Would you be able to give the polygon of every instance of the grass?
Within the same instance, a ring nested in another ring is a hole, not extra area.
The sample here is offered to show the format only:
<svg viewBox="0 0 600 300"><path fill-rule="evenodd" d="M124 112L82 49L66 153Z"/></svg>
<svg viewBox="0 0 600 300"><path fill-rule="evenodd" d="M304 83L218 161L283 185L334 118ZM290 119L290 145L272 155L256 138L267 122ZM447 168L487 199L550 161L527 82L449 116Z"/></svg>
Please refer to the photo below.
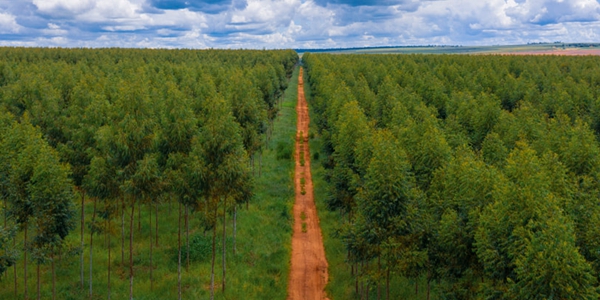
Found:
<svg viewBox="0 0 600 300"><path fill-rule="evenodd" d="M286 299L291 251L291 240L293 219L291 213L294 199L293 180L293 162L291 152L296 130L297 69L285 94L281 110L275 122L275 131L263 154L262 163L262 176L255 178L255 195L247 211L244 207L238 207L237 226L237 254L233 255L232 216L228 215L227 234L227 289L225 293L220 292L221 276L221 249L219 245L215 268L215 299ZM137 228L137 208L135 213L134 250L135 262L134 299L177 299L177 249L178 217L177 204L160 204L159 211L159 246L153 250L154 288L150 290L149 239L150 228L148 208L143 205L141 216L141 232ZM209 298L210 274L210 252L206 256L206 239L211 238L210 231L204 238L204 231L197 216L190 215L190 235L193 258L187 271L184 262L182 272L183 299L205 299ZM92 214L93 205L89 198L85 205L86 219L84 256L85 285L81 289L79 277L79 255L64 256L62 260L56 263L57 285L57 298L63 300L88 299L89 279L89 224ZM112 269L111 273L112 299L129 299L128 259L128 238L125 242L125 264L121 264L121 236L120 219L114 218L111 224L111 252ZM106 234L94 234L93 269L93 299L107 299L107 270L108 256L105 240ZM0 282L0 299L23 299L23 261L22 257L17 261L18 295L14 296L13 268L9 268ZM42 268L41 299L51 299L51 277L49 264ZM29 258L28 275L29 298L36 299L36 279L35 266ZM77 227L67 238L66 242L73 250L79 246L80 236L79 213L76 213ZM221 226L219 222L217 240L221 240ZM182 233L182 242L185 250L185 235ZM126 236L129 231L126 223Z"/></svg>
<svg viewBox="0 0 600 300"><path fill-rule="evenodd" d="M326 256L329 266L328 270L329 274L329 281L326 287L327 296L331 299L360 299L355 293L354 285L355 280L351 273L350 265L346 263L346 250L344 245L337 233L341 225L340 221L342 218L338 212L328 210L325 200L329 197L329 184L324 180L326 171L321 164L315 161L311 166L313 185L313 190L322 232ZM419 295L415 294L415 281L399 276L393 276L390 283L390 299L404 299L408 300L419 299L426 299L426 279L423 277L419 279ZM310 141L310 148L313 156L317 155L322 148L322 142L321 137L317 134L318 130L314 123L310 123L310 131L313 137ZM432 281L431 299L440 299L435 287L435 285ZM306 83L304 86L306 96L310 106L310 86ZM373 284L370 293L370 297L376 300L377 292ZM383 294L386 292L383 284L381 288ZM303 78L308 78L305 73Z"/></svg>

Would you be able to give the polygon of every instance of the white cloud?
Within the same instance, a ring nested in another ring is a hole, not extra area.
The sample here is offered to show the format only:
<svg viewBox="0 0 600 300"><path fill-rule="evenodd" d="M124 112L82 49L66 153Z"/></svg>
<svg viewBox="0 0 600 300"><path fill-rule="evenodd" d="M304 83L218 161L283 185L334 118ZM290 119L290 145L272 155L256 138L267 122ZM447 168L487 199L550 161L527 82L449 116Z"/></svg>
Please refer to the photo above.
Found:
<svg viewBox="0 0 600 300"><path fill-rule="evenodd" d="M596 42L600 40L600 2L596 0L458 0L432 1L404 0L351 1L347 0L219 0L217 4L212 0L172 0L24 0L0 2L0 35L10 35L9 40L0 41L0 45L16 45L106 47L175 47L198 48L216 47L229 48L338 47L393 45L455 44L509 44L544 41ZM218 5L218 10L197 9Z"/></svg>
<svg viewBox="0 0 600 300"><path fill-rule="evenodd" d="M39 11L46 14L55 15L62 15L60 16L79 14L83 13L91 9L96 5L96 1L92 0L33 0L33 4L37 7Z"/></svg>
<svg viewBox="0 0 600 300"><path fill-rule="evenodd" d="M566 22L587 22L600 20L600 3L595 0L570 0L566 1L560 0L529 0L512 7L506 11L508 15L523 23L530 23L543 25Z"/></svg>
<svg viewBox="0 0 600 300"><path fill-rule="evenodd" d="M47 29L43 29L42 31L44 35L49 36L63 36L68 34L68 31L63 29L58 25L53 23L49 23Z"/></svg>
<svg viewBox="0 0 600 300"><path fill-rule="evenodd" d="M18 25L15 19L15 16L7 13L4 13L0 12L0 33L5 34L18 33L20 30L21 26Z"/></svg>
<svg viewBox="0 0 600 300"><path fill-rule="evenodd" d="M88 10L84 13L78 15L76 20L86 22L103 22L113 20L119 21L125 19L144 19L145 14L140 12L142 9L142 3L138 3L127 0L104 0L100 1L96 0L93 9ZM46 0L38 0L42 2Z"/></svg>

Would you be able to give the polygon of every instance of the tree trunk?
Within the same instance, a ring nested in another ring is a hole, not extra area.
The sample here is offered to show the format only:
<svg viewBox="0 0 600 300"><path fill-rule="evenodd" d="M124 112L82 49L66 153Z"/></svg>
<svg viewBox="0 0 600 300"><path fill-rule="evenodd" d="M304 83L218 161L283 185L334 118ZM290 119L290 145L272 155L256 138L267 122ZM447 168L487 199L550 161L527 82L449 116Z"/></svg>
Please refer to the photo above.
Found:
<svg viewBox="0 0 600 300"><path fill-rule="evenodd" d="M363 299L363 295L365 292L365 284L362 279L362 271L363 273L365 269L364 262L360 262L358 265L358 278L360 282L360 288L359 286L360 295L360 299Z"/></svg>
<svg viewBox="0 0 600 300"><path fill-rule="evenodd" d="M371 280L367 280L366 289L366 300L369 300L370 285L370 281ZM369 272L369 260L367 260L366 265L366 274L370 273ZM366 278L368 279L368 277Z"/></svg>
<svg viewBox="0 0 600 300"><path fill-rule="evenodd" d="M211 293L210 300L214 300L214 275L215 257L216 255L215 251L216 227L216 223L215 226L213 226L212 248L212 253L211 274L211 280L210 289ZM215 205L214 214L215 219L214 217L215 222L216 222L218 205Z"/></svg>
<svg viewBox="0 0 600 300"><path fill-rule="evenodd" d="M96 205L97 201L96 198L93 198L93 212L91 225L90 234L90 242L89 273L89 298L92 299L93 297L93 236L95 223L96 209Z"/></svg>
<svg viewBox="0 0 600 300"><path fill-rule="evenodd" d="M152 205L150 202L149 207L149 216L150 242L150 278L151 292L153 289L153 263L152 258L153 250L152 231Z"/></svg>
<svg viewBox="0 0 600 300"><path fill-rule="evenodd" d="M36 267L37 283L37 300L39 300L41 299L40 288L40 263L38 262Z"/></svg>
<svg viewBox="0 0 600 300"><path fill-rule="evenodd" d="M138 206L138 233L142 234L141 233L141 209L142 203L139 203Z"/></svg>
<svg viewBox="0 0 600 300"><path fill-rule="evenodd" d="M185 205L185 217L186 237L186 272L189 271L190 259L190 255L189 236L189 231L188 212L188 207L189 206Z"/></svg>
<svg viewBox="0 0 600 300"><path fill-rule="evenodd" d="M347 250L346 259L348 261L350 261L351 256L350 255L350 250ZM351 274L353 277L354 273L354 265L352 262L350 265L351 270Z"/></svg>
<svg viewBox="0 0 600 300"><path fill-rule="evenodd" d="M133 197L131 206L130 225L130 230L129 253L130 285L130 300L133 300L133 283L134 279L133 258L133 239L134 225L135 203L135 197L134 199Z"/></svg>
<svg viewBox="0 0 600 300"><path fill-rule="evenodd" d="M355 276L355 292L358 296L359 294L359 287L358 278L359 280L358 273L358 263L355 262L354 264Z"/></svg>
<svg viewBox="0 0 600 300"><path fill-rule="evenodd" d="M85 224L84 226L85 217L84 208L85 194L85 190L81 190L81 239L80 243L81 247L80 262L80 274L81 288L83 291L84 283L84 230Z"/></svg>
<svg viewBox="0 0 600 300"><path fill-rule="evenodd" d="M18 291L17 276L17 264L15 263L14 267L13 265L14 273L14 293L16 299ZM16 248L16 238L13 238L13 248L17 249Z"/></svg>
<svg viewBox="0 0 600 300"><path fill-rule="evenodd" d="M262 149L259 153L259 163L258 172L258 176L261 177L262 167Z"/></svg>
<svg viewBox="0 0 600 300"><path fill-rule="evenodd" d="M28 297L27 275L27 251L28 253L27 246L28 223L25 223L24 236L24 299L26 300L30 299Z"/></svg>
<svg viewBox="0 0 600 300"><path fill-rule="evenodd" d="M235 205L234 208L234 214L233 231L233 254L236 255L236 242L237 222L237 205Z"/></svg>
<svg viewBox="0 0 600 300"><path fill-rule="evenodd" d="M181 292L181 213L182 215L181 208L181 202L179 202L179 206L178 227L178 299L181 300L182 297Z"/></svg>
<svg viewBox="0 0 600 300"><path fill-rule="evenodd" d="M107 241L108 247L107 245L108 253L108 258L107 287L107 299L110 300L111 298L111 229L110 214L107 218L108 231L107 234L108 243ZM108 208L107 206L107 210L108 212Z"/></svg>
<svg viewBox="0 0 600 300"><path fill-rule="evenodd" d="M52 255L51 265L52 279L52 299L55 300L56 298L56 283L55 264L55 250L53 246Z"/></svg>
<svg viewBox="0 0 600 300"><path fill-rule="evenodd" d="M381 257L382 256L378 255L378 263L377 261L378 267L377 285L377 300L380 300L381 294L380 284L381 266Z"/></svg>
<svg viewBox="0 0 600 300"><path fill-rule="evenodd" d="M223 224L223 237L222 258L222 269L223 273L222 284L222 290L223 294L225 292L226 284L226 211L227 197L225 197L224 199L224 203Z"/></svg>
<svg viewBox="0 0 600 300"><path fill-rule="evenodd" d="M386 277L386 299L389 300L389 296L390 292L389 288L390 286L390 267L388 264L387 268Z"/></svg>
<svg viewBox="0 0 600 300"><path fill-rule="evenodd" d="M125 243L125 201L123 196L121 199L122 204L121 215L121 234L122 232L121 239L121 267L125 266L124 265L124 257L125 249L124 251Z"/></svg>
<svg viewBox="0 0 600 300"><path fill-rule="evenodd" d="M159 229L158 216L158 202L156 202L155 205L155 241L155 246L158 247L159 247L159 241L158 243L159 238L158 229Z"/></svg>
<svg viewBox="0 0 600 300"><path fill-rule="evenodd" d="M430 272L428 269L427 278L427 300L430 300L430 280L431 282L430 276Z"/></svg>
<svg viewBox="0 0 600 300"><path fill-rule="evenodd" d="M418 295L419 290L418 279L419 278L415 278L415 295Z"/></svg>

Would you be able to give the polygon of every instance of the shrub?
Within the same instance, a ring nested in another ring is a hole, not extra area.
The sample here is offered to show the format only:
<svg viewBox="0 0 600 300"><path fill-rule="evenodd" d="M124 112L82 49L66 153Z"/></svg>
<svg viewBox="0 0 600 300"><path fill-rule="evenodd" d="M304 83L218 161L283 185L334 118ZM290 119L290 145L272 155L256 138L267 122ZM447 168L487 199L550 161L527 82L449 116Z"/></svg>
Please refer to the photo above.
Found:
<svg viewBox="0 0 600 300"><path fill-rule="evenodd" d="M211 257L212 245L212 241L210 235L205 236L200 234L196 234L190 237L190 262L197 262L206 260ZM183 232L182 233L181 250L182 260L184 263L186 258L187 252L187 248L185 242L185 236ZM174 262L177 263L178 259L178 251L177 247L173 247L173 253L172 257Z"/></svg>
<svg viewBox="0 0 600 300"><path fill-rule="evenodd" d="M292 144L288 142L284 141L279 141L276 146L276 157L278 160L283 159L290 159L292 158L293 148Z"/></svg>

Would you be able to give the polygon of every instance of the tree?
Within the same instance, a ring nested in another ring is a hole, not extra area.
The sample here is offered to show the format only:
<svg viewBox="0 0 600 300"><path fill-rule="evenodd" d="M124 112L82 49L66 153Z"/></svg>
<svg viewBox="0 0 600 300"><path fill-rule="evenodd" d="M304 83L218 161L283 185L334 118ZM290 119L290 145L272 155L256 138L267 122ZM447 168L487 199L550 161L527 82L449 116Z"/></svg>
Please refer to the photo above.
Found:
<svg viewBox="0 0 600 300"><path fill-rule="evenodd" d="M73 198L73 186L69 176L69 169L67 165L59 163L58 154L47 146L47 150L43 150L38 155L38 161L28 187L29 197L29 201L36 203L35 207L36 213L36 235L33 240L32 246L38 253L38 300L40 296L40 291L39 287L40 281L39 264L45 260L50 259L52 263L53 289L53 298L56 298L54 286L55 279L54 262L56 251L60 247L62 242L75 225L74 218L74 210L72 202Z"/></svg>
<svg viewBox="0 0 600 300"><path fill-rule="evenodd" d="M18 251L13 246L11 242L16 234L16 226L13 226L12 228L5 226L0 227L0 276L4 275L4 274L11 266L15 265L18 257Z"/></svg>
<svg viewBox="0 0 600 300"><path fill-rule="evenodd" d="M12 115L0 108L0 151L0 178L0 199L3 204L3 224L0 228L0 277L7 271L7 269L16 264L18 252L13 243L17 230L17 228L13 222L8 223L8 187L10 184L10 166L11 152L3 145L4 143L5 135L11 131L12 123Z"/></svg>
<svg viewBox="0 0 600 300"><path fill-rule="evenodd" d="M368 245L365 249L371 249L372 255L385 258L387 262L385 266L386 269L396 269L402 273L424 263L424 255L415 247L416 237L419 233L417 222L412 222L417 215L415 211L419 194L407 155L394 136L388 130L382 130L376 134L373 140L373 150L371 159L364 178L364 183L358 194L357 208L356 213L361 215L358 219L365 235L364 240ZM360 257L369 258L369 253L356 253ZM386 285L389 291L389 272L385 271L387 275ZM378 272L377 278L381 278L382 274ZM379 270L382 268L378 262Z"/></svg>
<svg viewBox="0 0 600 300"><path fill-rule="evenodd" d="M401 100L400 95L400 88L397 83L393 82L392 78L386 75L377 90L378 91L376 99L373 104L373 117L376 121L379 128L385 128L390 124L392 117L391 113L392 113L395 102Z"/></svg>
<svg viewBox="0 0 600 300"><path fill-rule="evenodd" d="M405 127L395 129L395 134L405 148L412 166L412 170L417 181L417 184L422 191L427 191L435 170L444 166L450 158L451 150L444 136L444 133L437 126L435 122L431 119L431 114L426 117L418 119L411 119Z"/></svg>
<svg viewBox="0 0 600 300"><path fill-rule="evenodd" d="M28 121L28 116L24 115L23 123L15 122L6 134L2 145L4 153L9 154L3 157L9 159L8 182L7 198L10 204L9 210L15 221L24 232L24 296L28 299L27 280L27 254L30 249L42 249L50 245L55 245L65 238L73 226L72 191L73 187L69 177L69 167L59 162L58 153L53 149L41 138L41 134ZM33 223L37 228L36 234L33 239L28 238L28 229Z"/></svg>
<svg viewBox="0 0 600 300"><path fill-rule="evenodd" d="M459 298L467 298L475 296L467 292L479 283L478 279L483 277L483 270L475 252L475 233L478 226L479 215L482 209L494 201L493 196L494 185L497 181L498 171L488 166L467 146L461 146L455 150L455 154L450 160L447 165L435 171L428 193L427 202L427 212L432 219L430 228L428 228L430 237L426 246L431 260L435 262L436 267L433 271L439 278L443 278L447 285L443 287L444 293Z"/></svg>
<svg viewBox="0 0 600 300"><path fill-rule="evenodd" d="M68 162L71 166L73 183L81 194L81 225L80 242L82 250L80 256L80 274L81 286L83 289L84 279L84 239L85 217L84 213L86 190L83 186L83 182L84 178L87 174L93 154L90 150L96 148L96 143L95 136L99 127L107 123L108 114L110 110L110 105L103 93L103 86L106 82L93 75L89 74L83 76L79 82L69 91L69 104L60 117L62 128L59 128L64 136L66 141L56 145L56 149L60 152L61 160Z"/></svg>
<svg viewBox="0 0 600 300"><path fill-rule="evenodd" d="M238 123L240 124L242 137L244 146L253 164L254 162L254 154L262 149L261 133L265 131L265 124L267 120L267 114L266 105L260 100L259 93L245 74L238 72L233 75L230 93L226 98L230 100L233 115ZM259 167L259 176L260 174L260 165ZM254 171L254 164L252 166Z"/></svg>
<svg viewBox="0 0 600 300"><path fill-rule="evenodd" d="M200 162L202 167L203 193L207 201L208 208L213 214L213 219L216 223L219 206L223 205L223 235L225 238L225 219L227 208L227 199L232 196L238 187L248 183L241 180L248 171L247 166L247 155L243 147L239 124L235 122L234 118L225 101L220 97L206 100L204 117L201 122L199 137L192 147L192 157ZM212 248L213 246L211 273L211 299L214 299L214 274L216 226L213 226L213 233ZM226 242L224 238L223 243L223 273L222 290L225 291L226 282L225 253Z"/></svg>
<svg viewBox="0 0 600 300"><path fill-rule="evenodd" d="M155 126L156 122L144 78L139 78L121 83L120 92L111 115L114 125L110 126L106 125L100 128L97 137L101 155L105 157L108 163L116 168L121 190L125 199L129 201L131 211L130 216L129 257L130 299L133 299L133 282L134 278L133 257L133 230L135 206L137 202L152 193L156 180L153 169L155 164L156 157L150 154L155 151Z"/></svg>
<svg viewBox="0 0 600 300"><path fill-rule="evenodd" d="M344 213L351 214L354 208L354 198L360 185L360 176L364 175L366 165L361 166L359 162L358 147L364 139L370 138L371 133L371 129L364 114L356 101L351 101L343 106L341 113L335 128L337 129L332 139L335 151L333 157L335 164L334 168L330 172L330 180L332 184L332 196L328 201L328 206L332 209L338 209Z"/></svg>
<svg viewBox="0 0 600 300"><path fill-rule="evenodd" d="M574 291L581 291L581 296L590 295L594 298L598 297L590 272L590 266L576 249L572 221L565 217L559 205L560 201L551 189L549 174L534 151L525 142L517 142L517 148L509 155L505 169L506 179L499 179L494 191L495 202L483 210L480 219L480 226L476 232L476 252L483 265L486 277L494 281L492 285L485 289L485 293L524 298L531 298L543 295L569 299L575 297ZM556 265L556 261L567 262Z"/></svg>
<svg viewBox="0 0 600 300"><path fill-rule="evenodd" d="M111 201L116 201L121 195L118 179L114 166L109 165L105 159L101 157L94 157L91 162L88 173L84 178L83 183L85 190L87 190L91 197L98 198L105 202L106 206L112 206ZM92 283L93 249L93 233L95 227L94 220L92 220L90 235L90 271L89 294L92 298ZM109 258L108 267L108 298L110 298L110 287L111 283L110 276L110 260ZM109 241L108 256L110 257L111 250ZM94 200L94 214L95 212L96 200ZM110 223L110 216L107 217ZM110 236L110 232L106 233Z"/></svg>
<svg viewBox="0 0 600 300"><path fill-rule="evenodd" d="M531 223L527 231L529 239L523 253L519 255L515 263L517 281L511 287L510 293L512 297L526 299L597 299L600 295L595 287L597 280L593 275L590 265L580 253L575 245L575 238L572 223L559 213L555 211L547 211L551 215L541 224Z"/></svg>
<svg viewBox="0 0 600 300"><path fill-rule="evenodd" d="M205 204L200 197L204 188L202 178L203 170L197 157L187 155L190 153L171 153L167 162L167 169L165 173L167 187L170 193L177 197L178 207L178 297L180 300L182 296L181 285L181 266L182 262L181 247L181 228L182 206L191 207L206 214ZM187 254L189 258L189 247Z"/></svg>
<svg viewBox="0 0 600 300"><path fill-rule="evenodd" d="M179 256L178 267L178 285L179 299L181 299L181 204L185 205L186 209L191 206L196 206L202 186L199 182L199 175L201 171L196 161L191 161L189 155L192 145L192 141L196 136L198 128L198 122L191 107L192 101L171 82L166 82L163 105L160 109L160 126L158 130L158 159L159 165L164 175L164 187L167 192L176 197L179 206L178 227L179 232L178 249ZM158 246L158 220L156 220L156 246Z"/></svg>

